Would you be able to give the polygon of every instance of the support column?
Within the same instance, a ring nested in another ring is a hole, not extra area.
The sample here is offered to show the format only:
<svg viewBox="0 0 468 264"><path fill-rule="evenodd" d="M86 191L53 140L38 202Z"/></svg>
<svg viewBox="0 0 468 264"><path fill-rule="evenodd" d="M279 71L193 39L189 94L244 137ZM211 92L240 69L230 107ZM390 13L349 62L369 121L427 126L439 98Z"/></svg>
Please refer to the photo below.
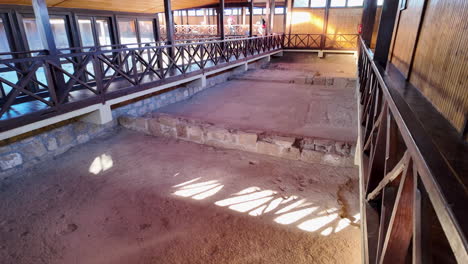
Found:
<svg viewBox="0 0 468 264"><path fill-rule="evenodd" d="M249 8L249 37L252 37L253 35L253 1L255 0L250 0L248 8Z"/></svg>
<svg viewBox="0 0 468 264"><path fill-rule="evenodd" d="M375 50L374 56L374 60L380 64L384 68L386 68L393 32L396 18L396 15L398 11L399 5L399 1L384 1L382 9L379 28Z"/></svg>
<svg viewBox="0 0 468 264"><path fill-rule="evenodd" d="M156 42L160 42L161 40L160 33L160 29L159 14L157 14L155 20L154 18L155 30L154 28L155 40Z"/></svg>
<svg viewBox="0 0 468 264"><path fill-rule="evenodd" d="M268 28L269 28L268 31L269 34L273 34L274 30L274 18L275 4L275 0L269 0L271 1L270 6L270 11L268 21L269 21Z"/></svg>
<svg viewBox="0 0 468 264"><path fill-rule="evenodd" d="M222 41L223 40L225 39L224 19L224 12L225 2L224 0L220 0L219 12L218 14L219 26L218 31Z"/></svg>
<svg viewBox="0 0 468 264"><path fill-rule="evenodd" d="M375 18L377 6L377 0L364 0L364 3L362 20L361 25L362 23L362 33L361 35L365 43L366 43L369 47L371 43L373 30L375 22Z"/></svg>
<svg viewBox="0 0 468 264"><path fill-rule="evenodd" d="M54 56L59 54L59 51L57 49L50 22L50 18L45 0L33 0L32 3L38 32L44 49L48 50L49 54L52 55L51 60L56 66L61 66L60 59ZM50 77L49 84L53 83L56 94L59 99L61 98L67 101L66 95L64 94L65 82L63 74L52 67L44 67L46 72L46 76L49 80Z"/></svg>
<svg viewBox="0 0 468 264"><path fill-rule="evenodd" d="M242 25L245 25L246 23L246 8L244 7L241 8L242 16Z"/></svg>
<svg viewBox="0 0 468 264"><path fill-rule="evenodd" d="M321 50L325 49L326 40L326 36L328 28L329 12L331 4L331 0L327 0L326 3L324 18L322 35L321 40L320 48ZM323 53L319 53L319 57L323 57Z"/></svg>
<svg viewBox="0 0 468 264"><path fill-rule="evenodd" d="M171 0L164 0L164 8L166 24L167 41L167 45L173 45L174 39L174 28L173 13L171 9ZM170 47L168 51L170 57L174 59L174 50Z"/></svg>
<svg viewBox="0 0 468 264"><path fill-rule="evenodd" d="M265 7L266 14L266 18L265 18L267 22L266 25L265 31L265 35L268 35L270 32L270 19L271 7L270 9L271 5L271 0L266 0L266 9Z"/></svg>
<svg viewBox="0 0 468 264"><path fill-rule="evenodd" d="M285 34L291 34L291 27L293 7L292 8L293 0L286 0L286 8L284 16L284 20L285 26L284 28Z"/></svg>

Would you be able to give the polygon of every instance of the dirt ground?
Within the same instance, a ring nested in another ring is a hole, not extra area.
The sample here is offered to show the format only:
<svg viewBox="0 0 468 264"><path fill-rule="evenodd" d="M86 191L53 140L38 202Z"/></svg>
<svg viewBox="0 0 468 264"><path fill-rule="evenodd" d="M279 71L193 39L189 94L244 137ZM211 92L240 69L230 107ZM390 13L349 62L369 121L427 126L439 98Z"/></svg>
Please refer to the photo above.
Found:
<svg viewBox="0 0 468 264"><path fill-rule="evenodd" d="M10 177L0 182L0 262L5 264L40 263L86 263L263 263L360 263L360 241L357 181L357 170L352 168L340 168L290 161L238 151L220 149L169 139L152 137L120 129L113 134L73 149L48 164L42 164L21 177Z"/></svg>

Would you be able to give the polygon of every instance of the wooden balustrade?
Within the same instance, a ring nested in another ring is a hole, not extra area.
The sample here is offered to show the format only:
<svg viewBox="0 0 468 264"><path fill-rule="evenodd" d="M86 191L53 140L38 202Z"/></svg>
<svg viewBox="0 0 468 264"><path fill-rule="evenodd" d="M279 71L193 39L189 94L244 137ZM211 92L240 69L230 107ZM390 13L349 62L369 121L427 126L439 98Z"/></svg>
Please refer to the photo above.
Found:
<svg viewBox="0 0 468 264"><path fill-rule="evenodd" d="M0 60L0 107L0 132L16 127L98 103L103 103L110 99L201 73L205 71L233 63L237 63L281 49L283 40L282 34L260 37L228 39L223 41L215 40L200 42L193 40L181 41L169 46L162 43L152 43L129 45L113 45L94 48L89 47L60 50L60 54L54 56L56 62L58 57L59 64L55 63L47 53L30 52L17 57L13 53L9 59ZM50 72L58 72L65 77L65 86L59 88ZM170 50L174 53L172 57Z"/></svg>
<svg viewBox="0 0 468 264"><path fill-rule="evenodd" d="M431 263L450 263L455 260L459 263L468 263L466 232L468 219L464 204L468 196L465 188L457 174L452 169L423 128L409 106L392 85L397 85L387 78L384 70L373 61L373 55L360 38L360 54L358 63L359 73L361 111L360 116L360 154L362 170L361 179L363 210L362 216L364 237L365 256L368 263ZM447 252L443 252L444 241L447 241ZM373 212L377 213L379 219L372 219Z"/></svg>

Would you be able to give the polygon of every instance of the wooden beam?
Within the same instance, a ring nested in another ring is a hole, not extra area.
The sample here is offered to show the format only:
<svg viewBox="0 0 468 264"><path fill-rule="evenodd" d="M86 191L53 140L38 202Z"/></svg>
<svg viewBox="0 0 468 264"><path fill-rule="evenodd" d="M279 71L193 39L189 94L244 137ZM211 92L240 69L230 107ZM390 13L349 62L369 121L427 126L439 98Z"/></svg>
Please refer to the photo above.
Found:
<svg viewBox="0 0 468 264"><path fill-rule="evenodd" d="M387 114L388 108L386 104L385 104L382 111L383 112L382 119L381 123L378 129L375 144L371 150L370 155L369 169L367 179L367 183L366 192L373 190L378 184L384 176L385 156L387 124ZM374 115L372 113L369 117ZM367 121L371 123L371 120ZM378 103L375 104L378 105Z"/></svg>
<svg viewBox="0 0 468 264"><path fill-rule="evenodd" d="M365 0L364 3L363 12L362 23L361 21L362 27L362 37L366 44L370 47L375 20L376 11L377 7L377 0Z"/></svg>
<svg viewBox="0 0 468 264"><path fill-rule="evenodd" d="M253 35L253 10L254 0L250 0L248 8L249 8L249 37L252 37Z"/></svg>
<svg viewBox="0 0 468 264"><path fill-rule="evenodd" d="M414 194L414 183L415 179L413 173L413 165L411 161L403 173L391 217L388 230L385 239L380 260L379 261L380 264L385 264L404 263L408 252L408 248L412 237Z"/></svg>
<svg viewBox="0 0 468 264"><path fill-rule="evenodd" d="M164 8L166 28L166 40L168 45L172 45L174 42L174 25L173 14L171 4L171 0L164 0ZM168 51L170 57L174 59L174 50L170 47Z"/></svg>
<svg viewBox="0 0 468 264"><path fill-rule="evenodd" d="M270 29L269 31L270 26L269 19L270 21L271 5L271 1L273 0L266 0L266 9L265 7L266 15L266 21L267 21L265 30L264 34L267 35L270 33Z"/></svg>
<svg viewBox="0 0 468 264"><path fill-rule="evenodd" d="M54 56L60 54L56 46L55 40L50 22L50 18L45 0L33 0L32 3L36 22L36 26L44 49L48 50L49 54L53 56L51 59L52 62L57 65L61 65L59 58ZM58 98L65 98L65 102L69 99L67 97L64 93L65 83L64 75L52 67L44 67L46 78L48 78L48 85L54 89L56 94Z"/></svg>
<svg viewBox="0 0 468 264"><path fill-rule="evenodd" d="M284 27L283 26L284 31L284 34L290 34L291 32L291 24L292 8L292 4L293 0L286 0L283 19Z"/></svg>
<svg viewBox="0 0 468 264"><path fill-rule="evenodd" d="M328 28L329 12L331 4L331 0L327 0L324 12L324 17L322 35L320 44L320 48L321 50L325 49L326 36Z"/></svg>
<svg viewBox="0 0 468 264"><path fill-rule="evenodd" d="M219 11L218 15L219 25L218 31L221 38L223 41L225 38L224 20L224 12L225 4L225 0L220 0L219 7Z"/></svg>
<svg viewBox="0 0 468 264"><path fill-rule="evenodd" d="M158 14L154 20L155 28L154 27L155 40L156 42L160 42L161 41L160 32L160 27L159 16Z"/></svg>
<svg viewBox="0 0 468 264"><path fill-rule="evenodd" d="M413 229L412 252L412 256L413 264L422 264L422 240L421 242L422 237L422 233L421 210L421 195L417 187L417 180L415 180L414 189L414 199L413 222ZM417 179L417 171L415 167L413 170L415 174L415 179Z"/></svg>
<svg viewBox="0 0 468 264"><path fill-rule="evenodd" d="M274 18L275 4L275 0L269 0L271 1L270 6L270 11L268 21L269 21L268 26L268 33L271 34L274 32Z"/></svg>
<svg viewBox="0 0 468 264"><path fill-rule="evenodd" d="M382 194L382 198L380 214L379 228L379 232L377 240L377 247L375 257L373 261L368 263L377 263L381 256L383 245L390 221L394 204L395 204L397 189L394 185L388 186L383 189Z"/></svg>
<svg viewBox="0 0 468 264"><path fill-rule="evenodd" d="M378 63L384 68L386 68L388 55L390 50L390 46L392 41L393 32L395 24L397 12L399 8L399 1L384 1L382 8L380 21L377 39L374 56L374 60Z"/></svg>
<svg viewBox="0 0 468 264"><path fill-rule="evenodd" d="M410 161L410 156L408 151L407 150L402 158L394 168L387 174L385 176L378 185L367 197L367 201L370 201L374 199L378 196L385 186L397 178L407 167Z"/></svg>

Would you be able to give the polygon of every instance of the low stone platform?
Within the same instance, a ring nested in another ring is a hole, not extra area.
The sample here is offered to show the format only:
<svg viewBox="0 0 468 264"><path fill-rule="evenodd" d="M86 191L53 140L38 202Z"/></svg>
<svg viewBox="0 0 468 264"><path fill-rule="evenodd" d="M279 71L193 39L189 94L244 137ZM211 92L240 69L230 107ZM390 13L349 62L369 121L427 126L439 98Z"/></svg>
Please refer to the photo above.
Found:
<svg viewBox="0 0 468 264"><path fill-rule="evenodd" d="M119 118L119 123L126 128L151 135L175 138L187 141L218 147L240 150L273 156L293 160L300 160L304 162L344 167L350 167L354 166L354 161L355 143L328 139L280 134L258 130L244 130L206 122L202 120L192 119L161 113L155 113L145 117L123 117Z"/></svg>

